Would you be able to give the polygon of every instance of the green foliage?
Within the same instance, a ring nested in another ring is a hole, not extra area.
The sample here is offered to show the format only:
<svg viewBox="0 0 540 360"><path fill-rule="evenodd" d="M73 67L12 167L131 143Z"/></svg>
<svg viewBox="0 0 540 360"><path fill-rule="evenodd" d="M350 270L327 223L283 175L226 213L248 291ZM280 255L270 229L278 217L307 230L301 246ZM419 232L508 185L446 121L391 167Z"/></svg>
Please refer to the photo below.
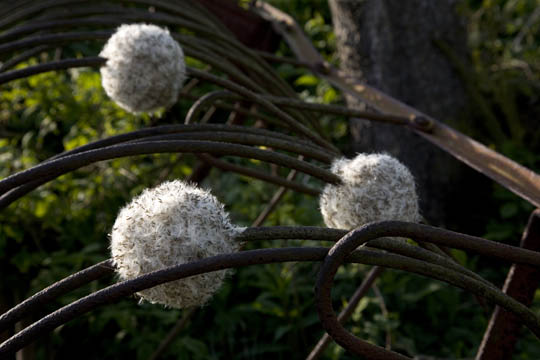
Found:
<svg viewBox="0 0 540 360"><path fill-rule="evenodd" d="M471 50L471 65L455 64L466 85L472 100L463 122L472 136L481 140L498 151L535 171L540 171L540 134L537 130L537 121L540 110L540 65L537 61L540 57L540 41L537 35L540 27L540 12L537 1L527 0L505 1L506 0L472 1L463 2L462 10L469 18L469 43ZM498 185L494 185L493 196L494 204L486 230L486 238L517 244L533 206L519 199Z"/></svg>
<svg viewBox="0 0 540 360"><path fill-rule="evenodd" d="M144 188L172 178L185 178L191 174L195 160L192 156L164 154L121 159L86 167L43 186L14 203L0 214L0 306L9 307L67 275L109 257L107 235L121 206ZM164 354L162 359L300 359L305 357L323 333L313 305L313 282L319 265L286 263L239 269L206 307L197 311ZM523 33L524 26L536 12L535 1L468 1L462 6L469 19L473 67L462 73L480 106L472 107L473 128L483 129L474 135L519 162L534 169L540 168L540 151L534 151L540 143L534 120L538 115L538 31L538 20ZM13 82L2 87L0 105L0 178L34 165L52 155L104 137L160 123L160 118L127 114L108 100L101 89L99 74L94 71L79 70L66 72L52 72ZM429 354L449 358L473 357L488 320L474 297L442 283L401 272L386 271L377 282L385 302L372 291L361 302L348 326L354 334L379 344L391 340L392 348L407 354ZM181 316L182 312L137 302L133 297L96 310L57 329L37 342L37 358L109 358L148 358ZM204 183L227 207L235 223L249 226L273 196L277 187L252 179L213 170ZM500 187L494 185L492 211L487 210L486 237L516 245L532 207ZM337 63L334 38L327 1L297 0L293 1L273 0L274 4L296 17L328 62ZM316 198L288 192L264 225L323 225ZM326 103L342 103L342 97L335 89L306 70L285 63L274 67L305 100ZM335 309L344 306L369 269L364 266L347 266L340 269L333 291ZM347 124L341 117L322 115L319 119L324 133L343 150L348 149ZM507 269L457 251L460 262L500 284ZM95 282L64 296L32 318L38 317L115 281L109 279ZM540 359L540 346L527 330L518 346L516 359ZM248 243L246 249L272 246L321 245L304 241ZM326 359L347 359L352 358L336 345L331 345L325 354ZM173 110L184 115L190 102L183 101ZM540 294L538 290L533 308L540 315ZM495 130L483 127L486 117L493 120ZM292 56L288 47L281 46L278 55ZM226 159L250 167L253 163L245 160ZM308 184L317 187L320 183L310 178ZM69 48L74 54L87 49ZM197 91L203 93L212 87L206 86Z"/></svg>

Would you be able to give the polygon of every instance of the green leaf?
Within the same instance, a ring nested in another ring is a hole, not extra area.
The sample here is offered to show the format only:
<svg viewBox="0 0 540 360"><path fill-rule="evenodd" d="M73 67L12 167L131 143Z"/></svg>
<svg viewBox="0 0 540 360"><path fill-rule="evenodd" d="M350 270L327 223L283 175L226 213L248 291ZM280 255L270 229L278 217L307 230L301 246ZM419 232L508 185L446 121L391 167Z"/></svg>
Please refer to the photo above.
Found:
<svg viewBox="0 0 540 360"><path fill-rule="evenodd" d="M310 86L314 86L318 84L320 80L315 76L313 75L307 74L300 77L295 81L295 85Z"/></svg>

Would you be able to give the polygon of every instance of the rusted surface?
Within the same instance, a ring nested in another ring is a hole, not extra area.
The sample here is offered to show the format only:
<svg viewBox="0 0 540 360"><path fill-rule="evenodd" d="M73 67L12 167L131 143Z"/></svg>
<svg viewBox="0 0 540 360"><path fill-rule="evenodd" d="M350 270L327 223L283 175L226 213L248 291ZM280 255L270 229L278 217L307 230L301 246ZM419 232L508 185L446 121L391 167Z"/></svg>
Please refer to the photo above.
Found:
<svg viewBox="0 0 540 360"><path fill-rule="evenodd" d="M67 293L89 282L96 280L113 273L114 269L111 260L106 260L71 275L63 280L59 281L37 293L10 310L0 316L0 334L19 320L31 314L58 297Z"/></svg>
<svg viewBox="0 0 540 360"><path fill-rule="evenodd" d="M353 335L345 329L334 312L332 305L331 291L333 284L333 279L338 269L344 262L348 255L356 249L374 239L389 236L407 237L416 240L428 241L444 239L448 240L454 236L452 232L418 224L394 222L370 223L350 232L339 240L329 251L320 269L317 279L315 291L315 302L321 323L328 334L340 345L354 354L372 360L381 360L392 359L399 360L408 358L367 342ZM540 339L540 321L532 311L522 304L506 296L492 285L474 281L473 286L470 277L459 274L451 283L462 288L466 288L470 291L487 299L493 301L518 315L521 323L525 324ZM440 268L434 266L428 271L430 277L437 278L437 274L443 274L448 275L448 269ZM494 242L490 245L484 243L489 247L493 247Z"/></svg>
<svg viewBox="0 0 540 360"><path fill-rule="evenodd" d="M315 69L318 68L321 70L325 69L324 63L324 59L312 44L310 40L305 36L301 28L291 16L272 6L271 5L261 1L257 1L252 4L252 10L260 16L271 23L274 30L282 36L298 59L305 62Z"/></svg>
<svg viewBox="0 0 540 360"><path fill-rule="evenodd" d="M540 267L540 257L538 253L497 243L463 234L420 224L392 221L369 224L348 233L342 230L310 227L276 227L247 229L237 240L241 241L250 240L300 238L321 239L329 239L343 236L330 251L323 247L275 248L253 250L221 255L171 267L143 275L131 280L124 281L93 293L70 304L44 317L13 336L0 345L0 358L6 357L27 345L42 335L71 320L97 307L114 302L123 297L163 283L206 272L251 265L293 261L324 261L317 282L317 294L316 301L323 326L336 341L348 350L359 354L357 339L342 328L332 309L330 292L337 269L343 262L355 262L392 268L411 272L441 280L484 296L488 299L516 313L527 326L540 338L540 320L522 304L506 296L493 286L482 283L467 275L437 264L387 252L383 253L366 249L354 250L361 244L380 237L397 236L432 242L474 250L504 259L513 259ZM369 359L406 359L403 356L368 344ZM40 299L33 299L38 304Z"/></svg>
<svg viewBox="0 0 540 360"><path fill-rule="evenodd" d="M500 360L511 359L513 351L518 339L521 322L518 321L515 316L497 306L493 313L476 357L476 360ZM510 269L505 282L503 290L506 294L514 298L527 306L531 305L536 290L540 284L540 269L524 265L518 265L514 264ZM540 251L540 208L532 213L521 241L521 247L529 250Z"/></svg>
<svg viewBox="0 0 540 360"><path fill-rule="evenodd" d="M349 300L347 306L339 313L338 320L342 325L352 316L360 301L372 287L375 281L385 269L381 267L375 266L370 271L352 296ZM312 350L306 359L307 360L317 360L322 356L325 350L331 342L331 338L328 333L324 333L320 340Z"/></svg>

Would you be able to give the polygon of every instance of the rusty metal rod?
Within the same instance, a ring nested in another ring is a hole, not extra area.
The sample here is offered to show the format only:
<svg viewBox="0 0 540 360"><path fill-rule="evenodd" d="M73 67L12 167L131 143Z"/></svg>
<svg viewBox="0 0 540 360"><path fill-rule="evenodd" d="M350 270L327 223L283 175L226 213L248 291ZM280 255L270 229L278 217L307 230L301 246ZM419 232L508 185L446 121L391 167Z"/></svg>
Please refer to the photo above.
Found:
<svg viewBox="0 0 540 360"><path fill-rule="evenodd" d="M87 58L75 59L65 59L32 66L29 66L22 69L9 71L0 73L0 85L15 80L46 72L81 67L101 67L106 61L106 59L99 57L85 57Z"/></svg>
<svg viewBox="0 0 540 360"><path fill-rule="evenodd" d="M302 247L296 248L262 249L216 256L189 263L179 265L145 274L132 280L125 281L105 288L76 301L46 316L10 338L0 345L0 356L11 354L34 340L42 334L52 330L58 326L99 306L116 301L120 298L163 283L207 272L221 270L228 268L270 263L294 261L319 261L327 258L328 248L317 248ZM475 280L439 266L408 258L403 256L366 250L358 250L347 256L344 261L358 262L371 265L378 265L405 270L436 278L464 288L477 293L479 284ZM501 293L503 298L497 296L496 291L490 288L482 288L497 304L505 305L505 295ZM386 228L388 223L380 223ZM394 228L393 237L398 232Z"/></svg>
<svg viewBox="0 0 540 360"><path fill-rule="evenodd" d="M336 342L356 355L375 360L384 360L389 359L402 360L408 358L364 341L356 337L347 331L339 321L333 310L331 296L331 291L333 280L338 268L352 251L371 240L382 237L401 236L423 241L437 243L441 240L462 241L465 237L459 239L457 233L424 225L394 221L371 223L350 232L338 241L330 250L321 267L317 278L316 289L316 304L319 317L324 328ZM456 286L467 289L475 294L492 301L510 311L520 319L536 336L540 338L540 319L524 305L507 296L493 287L466 276L460 275L441 266L432 264L430 270L424 269L429 276L441 280L444 276L448 282ZM487 240L477 241L470 247L490 247L483 252L495 253L493 243L488 246ZM405 258L404 262L415 262L419 260Z"/></svg>
<svg viewBox="0 0 540 360"><path fill-rule="evenodd" d="M518 340L519 331L521 327L521 323L513 314L506 311L498 306L496 306L491 317L476 356L476 360L503 360L511 358L516 344ZM509 271L503 289L504 293L514 298L527 306L531 305L536 290L540 284L540 269L518 264L513 264ZM535 251L540 251L540 209L536 209L531 215L521 241L521 247Z"/></svg>
<svg viewBox="0 0 540 360"><path fill-rule="evenodd" d="M104 277L113 273L114 269L112 264L112 260L106 260L82 270L65 278L38 292L0 316L0 333L6 330L16 322L48 303L60 296L80 287L90 282Z"/></svg>
<svg viewBox="0 0 540 360"><path fill-rule="evenodd" d="M339 313L338 320L342 325L351 317L361 299L365 296L376 280L385 269L375 265L369 272L349 300L345 308ZM305 360L315 360L319 359L332 340L330 336L325 332L319 341Z"/></svg>
<svg viewBox="0 0 540 360"><path fill-rule="evenodd" d="M277 185L278 185L312 196L320 196L320 190L295 182L279 176L277 176L251 168L245 167L227 162L206 154L201 154L197 156L206 163L221 170L234 172L243 175Z"/></svg>
<svg viewBox="0 0 540 360"><path fill-rule="evenodd" d="M96 162L127 156L160 153L182 152L193 153L205 153L236 156L255 159L299 170L328 183L340 183L340 178L334 174L309 163L283 154L242 145L208 141L166 140L164 141L151 141L114 145L95 150L91 150L67 156L40 164L31 168L10 176L0 181L0 193L3 194L19 186L37 179L41 177L58 176Z"/></svg>
<svg viewBox="0 0 540 360"><path fill-rule="evenodd" d="M32 312L58 297L85 284L96 279L96 276L104 276L113 270L110 259L82 270L64 279L39 292L0 316L0 332L4 330L25 315ZM235 239L240 242L249 242L265 240L281 240L294 239L328 241L336 241L346 235L347 231L343 230L308 226L274 226L272 227L254 227L248 228ZM370 241L370 246L434 264L439 264L477 280L486 282L481 277L459 266L440 255L434 254L421 248L410 245L400 240L385 238ZM459 233L467 242L468 236Z"/></svg>

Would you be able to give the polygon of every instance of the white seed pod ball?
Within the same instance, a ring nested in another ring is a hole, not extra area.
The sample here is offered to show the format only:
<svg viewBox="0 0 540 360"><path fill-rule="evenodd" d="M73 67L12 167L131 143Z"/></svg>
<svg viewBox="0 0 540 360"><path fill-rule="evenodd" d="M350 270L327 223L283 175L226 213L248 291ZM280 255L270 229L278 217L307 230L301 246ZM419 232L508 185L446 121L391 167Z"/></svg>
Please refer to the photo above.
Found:
<svg viewBox="0 0 540 360"><path fill-rule="evenodd" d="M342 179L342 184L336 185L327 184L320 197L320 206L325 224L329 227L350 230L370 222L392 220L418 222L420 218L414 179L408 168L396 159L386 154L359 154L353 159L339 159L333 162L331 170Z"/></svg>
<svg viewBox="0 0 540 360"><path fill-rule="evenodd" d="M231 224L223 205L209 192L181 181L175 180L144 191L136 197L119 212L111 233L111 249L113 261L122 280L128 280L149 272L213 256L235 252L239 249L241 244L234 238L245 229ZM221 286L228 271L222 270L198 275L174 281L141 291L137 295L152 303L157 303L176 308L181 308L204 305Z"/></svg>
<svg viewBox="0 0 540 360"><path fill-rule="evenodd" d="M121 25L108 40L99 56L107 59L106 65L101 67L102 85L108 96L122 108L132 113L151 112L163 107L168 107L176 102L179 92L186 77L186 73L183 50L177 42L173 39L168 30L154 25L140 24L133 24L129 25Z"/></svg>

